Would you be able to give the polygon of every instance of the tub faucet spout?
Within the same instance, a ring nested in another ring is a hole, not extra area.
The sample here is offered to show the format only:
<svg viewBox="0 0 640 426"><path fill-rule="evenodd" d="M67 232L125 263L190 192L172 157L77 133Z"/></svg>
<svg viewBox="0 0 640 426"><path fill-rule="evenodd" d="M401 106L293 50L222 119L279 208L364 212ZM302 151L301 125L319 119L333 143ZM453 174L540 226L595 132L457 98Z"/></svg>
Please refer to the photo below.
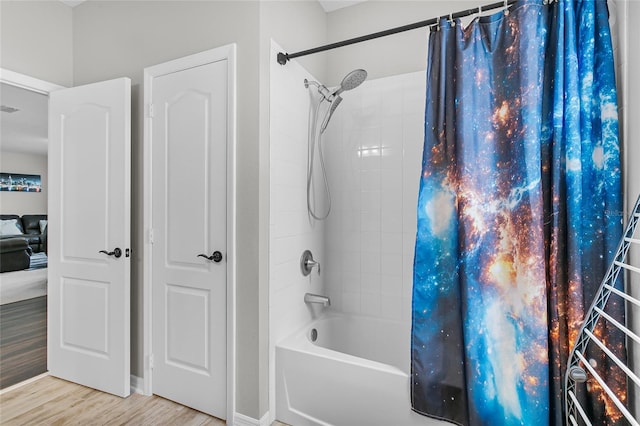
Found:
<svg viewBox="0 0 640 426"><path fill-rule="evenodd" d="M304 302L308 304L311 303L321 304L325 307L331 306L330 305L330 301L329 297L324 296L315 294L307 293L304 296Z"/></svg>

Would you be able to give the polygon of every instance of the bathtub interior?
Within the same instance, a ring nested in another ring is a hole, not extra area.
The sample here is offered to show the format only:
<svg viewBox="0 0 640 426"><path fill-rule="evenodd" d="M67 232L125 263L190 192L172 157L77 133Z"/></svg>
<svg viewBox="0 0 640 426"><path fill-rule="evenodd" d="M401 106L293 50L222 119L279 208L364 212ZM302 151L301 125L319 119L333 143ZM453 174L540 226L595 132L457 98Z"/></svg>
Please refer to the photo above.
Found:
<svg viewBox="0 0 640 426"><path fill-rule="evenodd" d="M341 315L333 313L316 322L310 327L306 337L312 341L315 345L342 353L396 367L404 373L409 375L410 365L410 323L399 321L383 320L378 318L352 315Z"/></svg>
<svg viewBox="0 0 640 426"><path fill-rule="evenodd" d="M279 343L276 347L276 416L279 421L298 426L316 425L385 426L391 425L410 426L440 425L444 423L413 412L410 405L408 364L409 352L396 346L409 339L402 336L404 327L401 322L382 321L375 318L332 313L319 319L301 331ZM402 359L393 354L403 353Z"/></svg>

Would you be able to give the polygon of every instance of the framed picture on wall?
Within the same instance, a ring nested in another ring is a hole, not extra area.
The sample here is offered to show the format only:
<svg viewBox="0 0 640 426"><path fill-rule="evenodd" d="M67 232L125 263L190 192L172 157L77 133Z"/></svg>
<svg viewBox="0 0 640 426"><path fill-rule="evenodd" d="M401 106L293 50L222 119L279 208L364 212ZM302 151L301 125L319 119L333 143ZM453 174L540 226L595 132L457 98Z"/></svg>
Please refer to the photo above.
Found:
<svg viewBox="0 0 640 426"><path fill-rule="evenodd" d="M42 192L41 175L35 175L15 173L6 173L2 172L0 175L0 191L25 192Z"/></svg>

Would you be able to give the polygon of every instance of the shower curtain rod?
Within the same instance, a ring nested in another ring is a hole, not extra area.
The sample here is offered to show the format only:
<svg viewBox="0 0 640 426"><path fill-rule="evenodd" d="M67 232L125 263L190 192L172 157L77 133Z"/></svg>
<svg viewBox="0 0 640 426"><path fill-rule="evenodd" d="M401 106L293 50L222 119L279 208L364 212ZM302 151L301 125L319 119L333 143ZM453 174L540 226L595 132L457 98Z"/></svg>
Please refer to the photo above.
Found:
<svg viewBox="0 0 640 426"><path fill-rule="evenodd" d="M488 5L457 12L444 16L414 23L350 39L290 54L289 53L279 52L277 56L277 62L283 66L291 59L317 53L366 41L391 35L415 29L438 24L440 20L460 18L490 10L506 7L516 2L516 0L506 0L494 3Z"/></svg>

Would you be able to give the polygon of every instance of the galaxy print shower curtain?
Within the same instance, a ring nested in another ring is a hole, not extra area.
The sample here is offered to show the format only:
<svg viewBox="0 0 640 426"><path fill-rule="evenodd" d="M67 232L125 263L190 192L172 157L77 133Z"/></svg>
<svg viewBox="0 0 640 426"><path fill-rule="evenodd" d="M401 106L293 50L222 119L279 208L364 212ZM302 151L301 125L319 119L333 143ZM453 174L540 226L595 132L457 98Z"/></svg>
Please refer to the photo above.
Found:
<svg viewBox="0 0 640 426"><path fill-rule="evenodd" d="M414 265L411 398L414 411L464 425L562 425L564 420L563 381L569 350L614 253L622 231L620 167L614 70L606 1L561 1L546 5L541 1L525 0L515 3L508 12L480 18L463 28L460 22L445 21L430 33L423 164L418 205L418 224ZM617 418L600 390L590 383L593 424L616 424ZM623 338L614 331L601 329L597 333L624 358ZM603 375L615 375L619 373L602 359L593 359ZM625 399L624 381L620 379L616 393ZM622 318L622 306L613 315Z"/></svg>

